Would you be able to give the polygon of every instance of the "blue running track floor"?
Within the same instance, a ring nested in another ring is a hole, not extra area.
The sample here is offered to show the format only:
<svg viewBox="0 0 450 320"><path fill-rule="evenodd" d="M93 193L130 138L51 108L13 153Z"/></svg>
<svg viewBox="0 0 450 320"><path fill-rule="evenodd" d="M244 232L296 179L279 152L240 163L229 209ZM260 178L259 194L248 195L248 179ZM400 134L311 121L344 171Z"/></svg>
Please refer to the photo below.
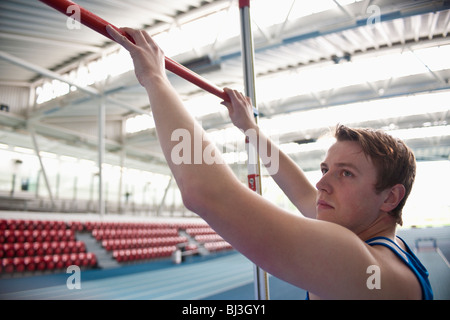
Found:
<svg viewBox="0 0 450 320"><path fill-rule="evenodd" d="M249 300L254 299L253 277L253 264L239 253L234 252L212 258L174 265L170 261L126 266L121 268L106 270L81 270L81 289L68 289L66 282L72 273L64 273L20 278L0 279L0 300L117 300L139 300L143 299L162 300L196 300L200 299L229 300ZM288 300L295 299L303 300L305 296L304 290L292 286L274 277L269 276L269 286L272 299Z"/></svg>

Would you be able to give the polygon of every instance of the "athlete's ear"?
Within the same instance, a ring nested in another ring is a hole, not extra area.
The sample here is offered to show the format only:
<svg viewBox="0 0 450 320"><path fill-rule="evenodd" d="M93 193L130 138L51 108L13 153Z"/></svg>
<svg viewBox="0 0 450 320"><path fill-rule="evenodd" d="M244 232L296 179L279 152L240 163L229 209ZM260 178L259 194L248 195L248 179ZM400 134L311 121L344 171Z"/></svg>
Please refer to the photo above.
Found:
<svg viewBox="0 0 450 320"><path fill-rule="evenodd" d="M386 212L390 212L396 208L400 202L404 197L406 192L405 187L401 184L397 184L385 191L387 191L386 197L382 205L381 210Z"/></svg>

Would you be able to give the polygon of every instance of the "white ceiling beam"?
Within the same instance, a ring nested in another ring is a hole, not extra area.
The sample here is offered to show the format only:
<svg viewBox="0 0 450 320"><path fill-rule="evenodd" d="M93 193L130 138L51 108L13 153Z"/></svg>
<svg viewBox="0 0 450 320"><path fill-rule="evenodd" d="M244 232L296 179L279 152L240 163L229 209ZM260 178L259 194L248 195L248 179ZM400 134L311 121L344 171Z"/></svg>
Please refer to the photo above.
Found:
<svg viewBox="0 0 450 320"><path fill-rule="evenodd" d="M13 56L5 52L0 51L0 58L10 62L24 68L38 73L44 76L61 81L75 87L81 91L97 97L103 95L100 91L94 88L90 87L83 87L74 82L67 79L57 73L52 71L33 64L28 62L24 60ZM148 114L149 112L147 111L112 98L107 98L108 101L131 111L141 114ZM36 114L31 118L36 118Z"/></svg>
<svg viewBox="0 0 450 320"><path fill-rule="evenodd" d="M75 83L65 78L59 74L50 70L28 62L24 60L2 51L0 51L0 58L16 65L50 78L55 79L73 86L77 87L81 91L85 92L91 95L99 95L99 91L93 88L89 87L82 87Z"/></svg>
<svg viewBox="0 0 450 320"><path fill-rule="evenodd" d="M60 47L71 48L79 50L83 50L91 52L97 52L101 51L101 48L91 45L82 44L71 41L65 41L57 40L46 38L33 36L22 34L15 34L11 33L1 32L0 34L0 38L11 40L23 41L30 43L36 43L43 46L55 46Z"/></svg>
<svg viewBox="0 0 450 320"><path fill-rule="evenodd" d="M141 9L146 13L144 14L150 18L148 19L153 19L161 21L168 23L172 23L175 19L171 16L166 14L159 13L151 10L149 10L149 8L139 4L137 2L133 2L132 7ZM113 5L126 11L128 8L129 10L130 3L125 1L120 0L109 0L107 1Z"/></svg>
<svg viewBox="0 0 450 320"><path fill-rule="evenodd" d="M442 36L445 37L446 37L450 28L450 10L447 10L444 22L444 24Z"/></svg>

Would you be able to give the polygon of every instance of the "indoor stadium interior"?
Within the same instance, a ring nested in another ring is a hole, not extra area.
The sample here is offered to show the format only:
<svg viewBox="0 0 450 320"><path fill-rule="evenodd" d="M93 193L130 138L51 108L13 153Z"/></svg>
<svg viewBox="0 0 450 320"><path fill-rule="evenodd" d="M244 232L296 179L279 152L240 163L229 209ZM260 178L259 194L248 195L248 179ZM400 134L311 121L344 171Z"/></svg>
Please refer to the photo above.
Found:
<svg viewBox="0 0 450 320"><path fill-rule="evenodd" d="M380 129L406 142L416 156L417 170L413 189L403 210L403 225L396 230L427 268L435 300L450 300L450 6L448 1L402 0L253 0L249 1L225 0L79 0L63 14L48 4L68 1L1 0L0 8L0 300L250 300L257 299L261 270L226 241L203 219L184 205L181 193L161 149L147 93L137 80L129 53L117 43L86 24L79 5L116 26L144 29L173 61L194 72L194 76L220 88L229 87L243 92L249 88L244 52L251 51L252 82L258 124L303 171L314 187L321 177L320 164L333 141L329 133L337 124ZM167 71L167 76L191 115L199 122L243 185L249 186L249 156L243 134L233 124L219 96L175 72ZM257 175L261 196L294 215L301 214L262 164ZM266 300L304 300L306 291L263 271ZM243 11L249 20L247 30L243 23ZM250 41L242 35L250 31Z"/></svg>

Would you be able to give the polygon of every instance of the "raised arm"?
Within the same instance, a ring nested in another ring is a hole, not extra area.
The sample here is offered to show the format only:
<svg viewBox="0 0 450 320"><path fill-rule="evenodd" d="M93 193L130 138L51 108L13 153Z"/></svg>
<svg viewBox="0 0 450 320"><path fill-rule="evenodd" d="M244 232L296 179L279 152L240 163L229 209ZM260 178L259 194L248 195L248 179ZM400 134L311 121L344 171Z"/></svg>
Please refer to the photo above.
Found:
<svg viewBox="0 0 450 320"><path fill-rule="evenodd" d="M266 271L282 279L325 298L360 298L369 297L377 292L371 292L366 288L367 267L378 263L369 248L353 232L336 224L307 218L284 211L243 185L225 163L211 141L207 139L206 134L196 121L185 109L180 99L165 75L163 53L146 32L124 28L127 33L132 36L136 44L132 43L117 32L108 27L108 32L129 51L133 59L137 78L147 91L155 120L158 137L168 164L179 186L185 206L199 215L219 234L237 250ZM202 136L201 153L213 158L213 162L195 159L195 154L181 162L172 153L180 146L180 137L193 151L195 147L193 139L196 135Z"/></svg>
<svg viewBox="0 0 450 320"><path fill-rule="evenodd" d="M304 216L311 218L316 218L316 200L317 190L309 181L300 167L269 138L259 128L254 119L251 100L238 91L225 88L225 92L227 92L230 97L231 102L222 102L228 108L230 117L234 125L242 131L250 136L256 136L256 139L249 139L250 143L255 144L255 147L260 151L259 154L263 163L274 180L292 202ZM259 150L261 146L265 149Z"/></svg>

